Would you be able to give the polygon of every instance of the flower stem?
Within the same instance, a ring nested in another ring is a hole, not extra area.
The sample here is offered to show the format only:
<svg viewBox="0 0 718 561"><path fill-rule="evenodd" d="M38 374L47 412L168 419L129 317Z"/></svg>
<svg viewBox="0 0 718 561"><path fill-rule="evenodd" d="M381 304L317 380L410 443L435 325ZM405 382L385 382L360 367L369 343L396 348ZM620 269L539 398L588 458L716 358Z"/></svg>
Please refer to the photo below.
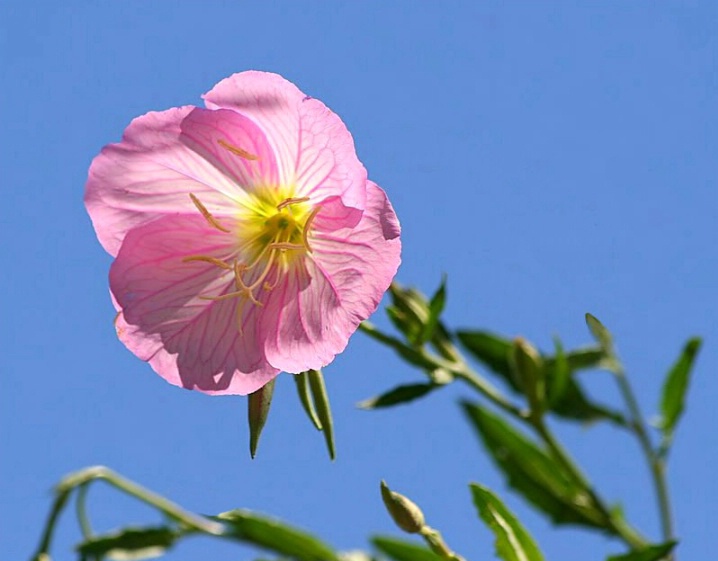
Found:
<svg viewBox="0 0 718 561"><path fill-rule="evenodd" d="M669 495L666 476L665 461L653 448L640 407L624 370L619 363L611 370L615 377L624 400L627 406L630 417L630 426L640 445L651 474L658 504L663 541L669 541L674 539L674 534ZM669 559L674 558L670 555Z"/></svg>

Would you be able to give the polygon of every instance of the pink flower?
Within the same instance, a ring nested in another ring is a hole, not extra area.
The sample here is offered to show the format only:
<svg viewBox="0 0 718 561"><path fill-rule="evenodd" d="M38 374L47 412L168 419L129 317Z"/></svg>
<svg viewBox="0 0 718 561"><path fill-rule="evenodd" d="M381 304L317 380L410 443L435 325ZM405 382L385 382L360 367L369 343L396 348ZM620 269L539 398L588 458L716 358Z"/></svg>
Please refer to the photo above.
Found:
<svg viewBox="0 0 718 561"><path fill-rule="evenodd" d="M281 371L296 373L325 366L346 347L350 335L377 307L400 263L400 226L385 193L369 180L355 153L352 137L337 115L278 75L253 71L236 74L218 83L204 98L207 109L188 106L142 115L128 126L120 143L106 146L91 164L84 198L100 243L115 258L110 271L110 288L118 311L117 332L124 344L170 383L208 393L248 394L262 387Z"/></svg>

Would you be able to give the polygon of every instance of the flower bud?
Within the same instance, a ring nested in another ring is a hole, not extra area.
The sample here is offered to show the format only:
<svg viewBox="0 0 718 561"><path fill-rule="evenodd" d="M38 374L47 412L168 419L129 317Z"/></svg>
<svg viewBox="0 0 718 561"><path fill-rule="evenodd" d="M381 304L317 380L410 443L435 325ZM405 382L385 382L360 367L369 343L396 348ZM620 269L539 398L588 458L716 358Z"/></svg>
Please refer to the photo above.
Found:
<svg viewBox="0 0 718 561"><path fill-rule="evenodd" d="M381 492L383 500L387 510L398 527L408 533L419 533L425 525L424 516L420 508L412 501L406 497L398 493L391 491L382 479L381 486Z"/></svg>

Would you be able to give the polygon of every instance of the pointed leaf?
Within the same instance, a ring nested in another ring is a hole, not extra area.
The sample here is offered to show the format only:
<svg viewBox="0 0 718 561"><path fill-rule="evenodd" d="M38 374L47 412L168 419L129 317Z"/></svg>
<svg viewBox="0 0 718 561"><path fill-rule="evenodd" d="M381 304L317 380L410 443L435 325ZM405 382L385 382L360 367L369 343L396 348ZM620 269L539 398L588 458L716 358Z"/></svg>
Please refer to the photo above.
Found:
<svg viewBox="0 0 718 561"><path fill-rule="evenodd" d="M508 484L557 524L574 524L605 529L605 520L582 485L542 448L501 418L475 403L462 402L463 409L484 443L487 450L507 478Z"/></svg>
<svg viewBox="0 0 718 561"><path fill-rule="evenodd" d="M76 548L82 556L100 558L111 555L114 559L132 560L156 557L163 554L167 549L171 547L179 536L175 530L165 526L157 527L134 528L130 527L114 532L95 536L80 543Z"/></svg>
<svg viewBox="0 0 718 561"><path fill-rule="evenodd" d="M508 508L504 505L502 501L487 488L476 484L471 484L470 487L472 492L474 503L478 510L481 517L494 533L495 537L495 546L498 557L505 561L543 561L543 556L532 537Z"/></svg>
<svg viewBox="0 0 718 561"><path fill-rule="evenodd" d="M219 515L214 518L227 524L228 531L225 537L252 544L299 561L338 561L337 553L313 535L273 519L245 510L233 510Z"/></svg>
<svg viewBox="0 0 718 561"><path fill-rule="evenodd" d="M409 384L399 386L381 395L365 400L358 404L358 407L364 409L371 409L384 408L407 403L422 397L437 388L442 386L435 384Z"/></svg>
<svg viewBox="0 0 718 561"><path fill-rule="evenodd" d="M466 349L477 359L494 372L500 376L517 392L521 393L521 388L513 373L510 359L513 348L512 341L487 331L458 331L457 336Z"/></svg>
<svg viewBox="0 0 718 561"><path fill-rule="evenodd" d="M422 343L431 340L434 335L440 316L445 306L446 300L446 276L444 276L439 287L429 302L429 313L428 318L424 326L421 338Z"/></svg>
<svg viewBox="0 0 718 561"><path fill-rule="evenodd" d="M333 423L329 401L322 372L319 370L309 370L307 374L312 397L325 439L330 458L335 460L335 452Z"/></svg>
<svg viewBox="0 0 718 561"><path fill-rule="evenodd" d="M603 350L608 354L612 354L613 348L613 339L611 334L608 330L596 317L589 313L585 313L585 320L590 331Z"/></svg>
<svg viewBox="0 0 718 561"><path fill-rule="evenodd" d="M255 456L260 436L265 424L270 408L276 380L276 377L258 390L248 396L248 417L250 433L250 454L253 459Z"/></svg>
<svg viewBox="0 0 718 561"><path fill-rule="evenodd" d="M385 334L380 331L370 322L364 321L360 326L361 331L378 341L388 346L398 353L406 361L425 370L432 371L437 368L436 364L426 357L418 350L407 345L394 337Z"/></svg>
<svg viewBox="0 0 718 561"><path fill-rule="evenodd" d="M560 340L556 337L555 342L555 357L552 363L546 361L545 366L548 380L547 387L550 406L552 406L559 402L564 398L571 376L571 370Z"/></svg>
<svg viewBox="0 0 718 561"><path fill-rule="evenodd" d="M667 557L674 548L677 542L672 541L661 544L653 545L641 550L632 552L625 554L607 557L607 561L659 561Z"/></svg>
<svg viewBox="0 0 718 561"><path fill-rule="evenodd" d="M598 368L602 367L606 355L602 349L598 347L586 347L584 348L579 348L569 352L563 352L564 357L570 372L574 372L580 370ZM553 362L558 357L546 357L545 361L548 366L553 366Z"/></svg>
<svg viewBox="0 0 718 561"><path fill-rule="evenodd" d="M701 347L701 338L691 338L685 345L680 356L669 372L664 383L661 404L661 414L660 427L665 435L671 435L684 409L685 396L689 383L690 374L696 357Z"/></svg>
<svg viewBox="0 0 718 561"><path fill-rule="evenodd" d="M426 547L407 541L389 537L381 536L374 536L371 541L375 547L395 561L442 561L443 558L433 552Z"/></svg>
<svg viewBox="0 0 718 561"><path fill-rule="evenodd" d="M305 412L312 423L318 430L322 431L322 426L315 409L314 403L311 397L309 389L308 372L302 372L302 373L294 375L295 382L299 398Z"/></svg>

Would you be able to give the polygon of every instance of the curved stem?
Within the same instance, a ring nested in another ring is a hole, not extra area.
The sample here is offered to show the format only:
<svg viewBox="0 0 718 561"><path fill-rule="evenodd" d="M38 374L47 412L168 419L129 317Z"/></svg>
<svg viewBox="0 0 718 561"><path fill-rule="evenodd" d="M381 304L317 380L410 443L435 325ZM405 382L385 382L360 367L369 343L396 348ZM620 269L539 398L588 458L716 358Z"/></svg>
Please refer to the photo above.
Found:
<svg viewBox="0 0 718 561"><path fill-rule="evenodd" d="M618 364L612 371L617 381L620 391L627 406L630 417L632 431L637 437L651 474L657 499L663 540L668 541L674 539L674 535L669 496L665 471L665 461L660 455L654 451L640 407L623 368Z"/></svg>

